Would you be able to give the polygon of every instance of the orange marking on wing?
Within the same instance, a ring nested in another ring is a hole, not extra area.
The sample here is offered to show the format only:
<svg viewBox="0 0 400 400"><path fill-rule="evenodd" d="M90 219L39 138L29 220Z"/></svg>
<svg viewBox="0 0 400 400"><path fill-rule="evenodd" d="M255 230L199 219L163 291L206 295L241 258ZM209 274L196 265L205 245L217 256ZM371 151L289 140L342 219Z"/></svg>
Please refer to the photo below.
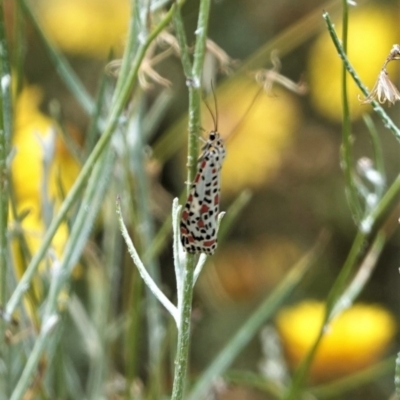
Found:
<svg viewBox="0 0 400 400"><path fill-rule="evenodd" d="M205 204L203 204L200 210L200 213L203 214L209 211L209 207Z"/></svg>

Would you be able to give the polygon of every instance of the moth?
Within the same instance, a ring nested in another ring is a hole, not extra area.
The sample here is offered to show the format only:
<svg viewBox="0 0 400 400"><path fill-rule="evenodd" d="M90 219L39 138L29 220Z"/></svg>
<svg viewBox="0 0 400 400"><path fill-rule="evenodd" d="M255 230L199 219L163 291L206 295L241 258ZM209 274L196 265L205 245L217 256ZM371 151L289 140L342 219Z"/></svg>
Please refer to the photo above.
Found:
<svg viewBox="0 0 400 400"><path fill-rule="evenodd" d="M208 139L202 148L202 153L198 160L198 166L196 175L190 189L188 197L181 216L180 229L182 245L187 252L192 254L201 253L212 255L217 247L217 223L219 211L220 189L220 178L222 165L226 155L226 149L224 143L217 130L217 124L214 120L215 124L215 129L209 133Z"/></svg>

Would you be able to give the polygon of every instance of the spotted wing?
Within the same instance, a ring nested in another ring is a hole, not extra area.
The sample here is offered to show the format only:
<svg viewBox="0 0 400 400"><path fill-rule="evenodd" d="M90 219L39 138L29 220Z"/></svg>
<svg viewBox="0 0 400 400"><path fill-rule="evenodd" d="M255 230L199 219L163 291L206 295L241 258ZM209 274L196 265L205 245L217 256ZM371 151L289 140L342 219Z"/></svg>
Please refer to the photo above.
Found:
<svg viewBox="0 0 400 400"><path fill-rule="evenodd" d="M213 254L217 246L217 221L219 209L220 177L220 165L217 165L213 157L206 156L199 162L199 168L189 194L188 199L183 211L180 228L181 232L182 243L185 249L190 253L200 253Z"/></svg>

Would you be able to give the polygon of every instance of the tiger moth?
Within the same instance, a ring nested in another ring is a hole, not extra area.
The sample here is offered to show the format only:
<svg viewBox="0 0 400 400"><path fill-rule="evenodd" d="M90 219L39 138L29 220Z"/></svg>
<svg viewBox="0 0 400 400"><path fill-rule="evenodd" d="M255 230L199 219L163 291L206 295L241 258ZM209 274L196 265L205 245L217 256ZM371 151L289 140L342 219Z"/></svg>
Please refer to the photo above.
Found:
<svg viewBox="0 0 400 400"><path fill-rule="evenodd" d="M182 245L187 252L192 254L201 253L212 255L217 247L217 223L219 211L220 185L220 174L222 166L226 153L225 144L216 129L209 133L209 137L202 149L203 153L198 160L198 169L181 216L180 229Z"/></svg>

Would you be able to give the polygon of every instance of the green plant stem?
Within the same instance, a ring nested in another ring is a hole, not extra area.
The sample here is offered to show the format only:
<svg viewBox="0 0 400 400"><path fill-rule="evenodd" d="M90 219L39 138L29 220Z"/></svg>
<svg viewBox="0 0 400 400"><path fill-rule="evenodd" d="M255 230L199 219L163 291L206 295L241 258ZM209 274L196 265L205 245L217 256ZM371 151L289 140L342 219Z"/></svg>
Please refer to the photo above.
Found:
<svg viewBox="0 0 400 400"><path fill-rule="evenodd" d="M363 116L363 120L367 128L371 141L373 153L373 157L372 158L374 162L374 166L379 173L381 177L384 182L386 181L386 177L384 163L384 158L382 146L379 134L370 115L365 113Z"/></svg>
<svg viewBox="0 0 400 400"><path fill-rule="evenodd" d="M400 351L397 355L395 362L395 377L394 381L395 385L395 391L398 398L400 398Z"/></svg>
<svg viewBox="0 0 400 400"><path fill-rule="evenodd" d="M387 239L388 234L382 229L378 231L377 235L363 261L360 265L360 267L351 282L346 288L344 292L337 299L331 309L329 320L331 320L336 315L340 313L345 309L356 299L370 278L372 273L377 265L377 261L382 252Z"/></svg>
<svg viewBox="0 0 400 400"><path fill-rule="evenodd" d="M49 56L61 78L62 78L68 88L78 101L86 112L90 114L94 111L94 102L88 93L62 53L51 43L42 29L39 22L28 1L26 0L21 0L20 3L25 12L31 21L33 27L43 43Z"/></svg>
<svg viewBox="0 0 400 400"><path fill-rule="evenodd" d="M350 276L352 275L355 269L369 249L373 252L380 253L386 237L385 231L373 229L368 232L358 231L346 261L327 298L326 310L323 323L320 331L311 349L297 371L290 387L284 398L286 400L294 400L300 397L301 391L315 355L315 353L326 330L333 317L339 314L345 308L354 301L355 298L359 293L361 289L354 284L350 284L347 294L347 301L339 308L338 303L342 297ZM388 196L391 200L390 206L393 207L397 202L400 195L400 181L397 185L397 197ZM381 221L381 219L376 218L373 222ZM388 208L384 208L385 213L388 212Z"/></svg>
<svg viewBox="0 0 400 400"><path fill-rule="evenodd" d="M119 73L119 78L116 85L116 92L120 91L124 84L124 82L127 77L132 66L134 55L137 50L138 42L137 40L139 28L139 20L137 15L140 11L140 7L139 0L131 0L131 13L129 23L129 29L128 33L127 40L124 52L124 56L121 63L121 67Z"/></svg>
<svg viewBox="0 0 400 400"><path fill-rule="evenodd" d="M201 129L201 101L202 97L201 88L202 87L201 83L204 58L206 49L207 31L211 0L201 0L200 5L198 22L196 32L197 37L195 45L191 81L189 84L189 130L188 153L188 181L187 190L189 193L190 185L194 178L197 171L198 143L199 133Z"/></svg>
<svg viewBox="0 0 400 400"><path fill-rule="evenodd" d="M136 81L140 65L150 44L167 25L171 21L175 8L174 4L161 21L151 33L147 39L141 46L136 54L132 67L124 85L119 92L115 94L112 104L113 104L104 132L88 158L79 175L61 206L58 214L52 221L44 236L40 247L28 266L17 287L13 293L6 307L6 314L11 315L21 300L31 281L53 238L59 226L66 216L72 205L76 202L93 167L96 161L106 148L117 125L119 117L129 98L132 88Z"/></svg>
<svg viewBox="0 0 400 400"><path fill-rule="evenodd" d="M346 54L343 49L342 45L337 35L329 15L326 11L323 15L325 21L330 35L338 53L342 60L347 70L353 79L356 84L365 96L367 97L369 94L368 90L362 82L358 75L349 61ZM380 117L385 127L389 129L400 142L400 130L393 121L387 114L383 108L376 100L371 102L373 109Z"/></svg>
<svg viewBox="0 0 400 400"><path fill-rule="evenodd" d="M354 373L343 378L337 379L331 382L312 387L307 389L307 393L304 397L305 399L312 398L322 399L337 398L342 398L344 394L361 386L375 381L386 375L390 374L393 370L393 363L396 357L390 357L359 372ZM237 370L227 372L224 376L228 384L243 386L251 388L255 388L262 392L270 395L274 398L280 398L282 394L282 387L278 385L274 380L271 380L263 375L247 371Z"/></svg>
<svg viewBox="0 0 400 400"><path fill-rule="evenodd" d="M154 226L151 212L149 208L150 200L150 196L145 167L145 147L143 127L144 94L141 93L137 99L138 104L136 115L133 116L129 134L135 141L132 150L131 158L132 162L132 169L135 179L135 200L137 209L138 221L138 235L142 250L150 247L154 237ZM154 397L159 399L160 395L158 391L160 384L157 378L160 376L161 358L161 348L165 330L160 307L156 298L152 293L150 289L146 286L146 315L148 328L149 366L150 371L155 372L150 374L154 379ZM155 258L152 258L147 261L146 266L156 285L161 286L161 279L159 265Z"/></svg>
<svg viewBox="0 0 400 400"><path fill-rule="evenodd" d="M279 307L290 295L309 269L321 255L327 241L327 235L322 234L315 246L296 264L279 285L261 304L235 334L232 338L216 357L197 381L194 387L187 397L187 400L203 400L207 395L214 382L215 378L221 376L232 363L237 356L250 341L263 324L274 314Z"/></svg>
<svg viewBox="0 0 400 400"><path fill-rule="evenodd" d="M297 399L300 391L312 362L316 350L325 328L332 318L338 311L336 305L344 290L350 277L370 247L379 249L386 235L378 229L380 228L397 203L400 193L400 174L384 195L378 204L364 220L360 223L360 229L357 234L345 263L328 296L327 301L327 306L324 324L318 337L306 358L297 372L290 389L284 399ZM348 71L349 71L361 89L365 90L349 63L333 29L328 15L325 12L324 17L327 22L331 35ZM378 104L374 104L374 108L378 112L385 124L396 134L397 128Z"/></svg>
<svg viewBox="0 0 400 400"><path fill-rule="evenodd" d="M187 191L189 192L190 187L197 171L198 145L199 136L201 125L201 80L206 44L208 23L211 0L201 0L200 4L198 20L196 31L197 36L191 73L187 78L189 89L189 121L188 125L189 129L188 140L188 158ZM172 396L171 400L182 400L184 395L190 343L190 324L192 307L193 285L195 262L195 256L191 254L187 254L186 263L182 282L183 292L182 304L178 304L178 309L180 313L178 328L178 341L175 362L175 367ZM187 51L185 35L182 28L180 12L175 15L175 27L178 29L177 36L181 46L181 53L183 54ZM183 56L185 74L189 72L189 60L188 55Z"/></svg>
<svg viewBox="0 0 400 400"><path fill-rule="evenodd" d="M301 390L310 367L316 350L324 331L334 315L338 313L337 303L345 289L350 277L361 260L370 248L379 250L382 245L386 235L383 231L379 231L379 228L397 203L400 195L400 175L399 175L377 205L363 221L361 221L360 228L353 242L351 249L344 265L329 294L328 293L326 312L323 325L319 334L312 348L306 358L297 371L291 386L286 394L285 399L292 400L299 398ZM362 91L367 95L366 90L348 61L344 50L334 30L328 14L323 15L334 43L343 61L346 68ZM375 110L380 115L386 126L394 132L396 136L398 129L389 118L381 107L375 101L373 104Z"/></svg>
<svg viewBox="0 0 400 400"><path fill-rule="evenodd" d="M18 95L21 91L23 85L24 77L23 66L24 68L24 60L26 45L26 27L24 23L20 2L14 2L14 29L12 34L13 40L13 50L11 54L12 59L11 64L13 67L14 74L13 75L13 86L15 90L14 94Z"/></svg>
<svg viewBox="0 0 400 400"><path fill-rule="evenodd" d="M189 354L190 342L190 327L192 306L193 288L193 282L195 263L195 255L188 255L185 270L183 284L183 295L182 304L179 305L179 309L181 313L178 328L178 339L177 348L174 365L175 369L172 395L171 400L181 400L185 398L184 394Z"/></svg>
<svg viewBox="0 0 400 400"><path fill-rule="evenodd" d="M12 127L11 77L5 27L4 5L0 3L0 82L1 88L0 109L0 306L3 307L6 303L8 295L7 290L7 281L8 271L10 266L8 260L8 216L9 194L9 176L8 167ZM0 398L5 400L8 396L9 382L9 354L8 347L4 340L6 327L6 321L0 318L0 358L3 363L0 369Z"/></svg>
<svg viewBox="0 0 400 400"><path fill-rule="evenodd" d="M182 18L181 11L178 9L175 14L173 20L176 33L176 37L178 41L180 50L180 57L184 73L187 79L192 79L192 64L189 53L188 48L184 25Z"/></svg>
<svg viewBox="0 0 400 400"><path fill-rule="evenodd" d="M346 189L346 195L351 212L356 223L359 224L362 214L360 201L354 179L354 174L352 150L352 145L351 124L348 98L347 83L347 73L346 66L342 63L342 99L343 119L342 132L341 157L341 162L340 164L344 174ZM342 43L343 51L346 55L347 53L348 21L348 9L347 0L342 0Z"/></svg>
<svg viewBox="0 0 400 400"><path fill-rule="evenodd" d="M224 374L224 381L230 385L236 385L234 386L253 388L258 390L269 395L268 399L279 399L282 394L282 385L278 382L262 375L246 370L230 370Z"/></svg>
<svg viewBox="0 0 400 400"><path fill-rule="evenodd" d="M326 310L323 323L316 339L303 362L297 370L291 385L284 397L285 400L293 400L298 399L308 373L321 340L324 335L328 325L333 316L332 311L335 310L335 306L337 301L343 292L345 286L351 274L360 261L365 252L368 248L368 234L359 231L354 241L345 263L328 296L327 301ZM379 248L382 239L381 235L377 235L374 241L371 246ZM337 308L335 314L337 316Z"/></svg>
<svg viewBox="0 0 400 400"><path fill-rule="evenodd" d="M249 72L253 72L270 64L270 60L271 52L275 49L279 49L279 56L282 58L307 41L314 37L319 33L324 30L324 23L321 19L321 9L329 9L334 16L340 12L340 2L334 0L325 2L318 8L297 21L277 35L276 35L260 49L243 62L237 72L223 81L218 87L217 91L217 95L229 86L230 88L234 87L237 79L248 78ZM180 133L184 130L184 126L187 122L182 118L179 122L175 124L163 135L154 143L153 150L155 158L162 164L169 159L183 146L185 139ZM176 23L175 25L176 35L179 42L179 35ZM357 4L360 6L367 0L358 0ZM242 96L238 91L237 96Z"/></svg>
<svg viewBox="0 0 400 400"><path fill-rule="evenodd" d="M360 387L365 384L369 384L374 381L385 375L392 373L393 369L393 363L396 357L391 357L359 372L334 381L333 382L313 387L309 389L310 393L319 399L338 398L342 398L343 394Z"/></svg>
<svg viewBox="0 0 400 400"><path fill-rule="evenodd" d="M375 208L371 211L370 215L365 218L361 227L364 232L368 233L368 238L373 237L373 234L377 232L378 228L381 226L397 204L400 194L400 174L399 174L384 195Z"/></svg>
<svg viewBox="0 0 400 400"><path fill-rule="evenodd" d="M107 152L102 154L95 165L84 196L63 253L63 257L60 262L56 261L53 266L53 274L39 335L29 356L26 365L11 397L11 400L18 400L22 399L30 383L39 362L40 358L45 350L49 348L48 340L57 340L54 336L53 326L57 325L57 329L61 329L61 318L58 306L60 291L65 289L71 278L73 268L78 261L88 237L107 188L107 179L110 175L112 166L112 156L109 147ZM47 357L51 359L53 355L48 352ZM54 345L53 349L54 351L58 348Z"/></svg>
<svg viewBox="0 0 400 400"><path fill-rule="evenodd" d="M364 231L359 230L353 242L351 249L338 277L335 281L333 286L328 294L326 310L324 321L318 336L312 348L306 358L297 371L292 384L284 399L293 400L298 398L301 389L307 375L317 348L327 326L330 322L343 308L339 309L336 304L343 294L350 277L354 272L355 268L359 265L362 259L369 249L374 252L380 253L386 237L384 229L377 228L383 224L385 215L390 217L390 213L397 204L400 196L400 175L399 175L377 206L368 217L369 229ZM354 301L355 296L359 293L360 288L350 284L349 290L354 292L350 301Z"/></svg>

